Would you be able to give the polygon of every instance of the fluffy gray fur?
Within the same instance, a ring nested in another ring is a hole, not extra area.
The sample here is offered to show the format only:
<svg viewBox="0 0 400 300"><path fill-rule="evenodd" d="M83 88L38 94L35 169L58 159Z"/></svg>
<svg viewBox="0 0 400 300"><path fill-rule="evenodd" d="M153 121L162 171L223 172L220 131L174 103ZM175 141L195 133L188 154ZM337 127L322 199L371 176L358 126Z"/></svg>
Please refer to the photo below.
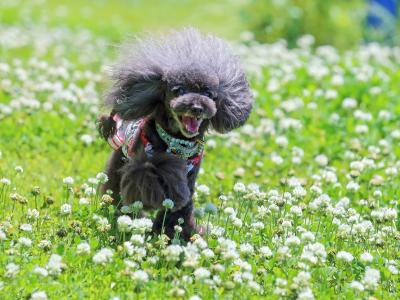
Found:
<svg viewBox="0 0 400 300"><path fill-rule="evenodd" d="M106 103L126 119L142 117L151 113L158 98L162 98L162 94L167 84L174 81L178 75L188 70L194 70L219 80L216 100L217 106L217 113L211 120L212 127L220 132L226 132L242 125L247 119L252 107L252 95L238 57L234 55L229 45L223 40L211 35L205 35L192 28L188 28L181 31L173 31L166 35L138 38L124 47L119 61L112 70L112 77L114 84L106 98Z"/></svg>

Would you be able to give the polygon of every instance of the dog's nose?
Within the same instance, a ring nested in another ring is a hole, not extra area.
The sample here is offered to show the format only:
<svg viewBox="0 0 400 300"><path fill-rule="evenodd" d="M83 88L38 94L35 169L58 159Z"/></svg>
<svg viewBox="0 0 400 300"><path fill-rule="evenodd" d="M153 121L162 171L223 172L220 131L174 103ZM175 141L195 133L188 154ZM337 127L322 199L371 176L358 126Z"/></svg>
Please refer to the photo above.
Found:
<svg viewBox="0 0 400 300"><path fill-rule="evenodd" d="M193 113L195 115L199 115L203 112L203 108L200 106L194 106L192 107L191 108L191 113Z"/></svg>

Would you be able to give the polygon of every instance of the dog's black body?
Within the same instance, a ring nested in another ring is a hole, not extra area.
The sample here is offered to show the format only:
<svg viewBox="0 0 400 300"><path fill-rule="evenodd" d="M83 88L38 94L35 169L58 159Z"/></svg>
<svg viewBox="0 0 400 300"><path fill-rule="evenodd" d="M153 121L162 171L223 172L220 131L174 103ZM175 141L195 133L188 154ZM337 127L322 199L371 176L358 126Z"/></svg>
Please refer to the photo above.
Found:
<svg viewBox="0 0 400 300"><path fill-rule="evenodd" d="M147 138L153 146L154 154L150 158L145 152L140 138L134 144L134 157L126 159L121 150L114 151L109 159L106 170L109 180L103 187L103 192L111 189L116 203L121 199L123 204L128 204L138 200L142 201L145 209L159 209L154 225L154 232L160 232L164 211L161 203L167 198L174 200L174 209L168 212L165 223L166 234L171 237L174 233L174 227L179 217L184 219L182 236L187 240L195 229L192 215L194 186L199 169L199 164L187 173L185 159L166 152L167 146L157 132L155 126L156 122L167 132L174 137L191 141L201 140L208 129L212 128L221 133L229 131L243 124L248 118L252 105L252 96L245 75L240 66L238 58L230 53L228 45L221 40L212 36L205 36L192 29L187 29L180 32L175 32L157 40L151 39L139 40L129 46L127 52L113 71L114 83L106 98L106 104L112 108L111 116L100 117L99 127L100 133L107 139L115 130L115 123L112 118L112 114L118 114L122 119L131 120L146 117L146 122L143 129Z"/></svg>

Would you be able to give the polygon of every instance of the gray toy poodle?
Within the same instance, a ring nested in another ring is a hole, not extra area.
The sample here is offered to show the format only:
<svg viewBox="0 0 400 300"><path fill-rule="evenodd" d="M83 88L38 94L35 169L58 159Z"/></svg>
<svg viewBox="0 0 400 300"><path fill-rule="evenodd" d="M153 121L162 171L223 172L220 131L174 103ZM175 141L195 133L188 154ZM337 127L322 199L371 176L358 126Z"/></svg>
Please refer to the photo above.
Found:
<svg viewBox="0 0 400 300"><path fill-rule="evenodd" d="M157 217L154 221L153 231L159 234L164 214L164 199L171 199L174 204L173 208L168 210L165 222L165 233L171 238L179 218L184 219L182 237L188 240L193 233L201 231L194 226L192 198L203 152L204 134L210 129L225 133L244 124L251 111L253 99L249 86L238 57L233 54L225 41L211 35L205 35L192 28L171 32L167 35L137 39L127 46L119 62L112 69L113 84L106 96L105 103L111 110L110 115L99 117L99 131L114 149L108 161L106 170L109 180L102 188L102 192L111 191L116 204L128 205L136 201L141 201L145 210L158 209Z"/></svg>

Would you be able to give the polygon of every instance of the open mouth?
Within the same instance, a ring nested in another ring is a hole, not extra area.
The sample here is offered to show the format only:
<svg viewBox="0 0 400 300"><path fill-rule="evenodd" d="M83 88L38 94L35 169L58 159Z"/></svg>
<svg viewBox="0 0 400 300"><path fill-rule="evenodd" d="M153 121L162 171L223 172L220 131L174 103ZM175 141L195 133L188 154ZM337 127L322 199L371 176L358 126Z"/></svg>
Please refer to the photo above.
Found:
<svg viewBox="0 0 400 300"><path fill-rule="evenodd" d="M183 126L186 131L191 134L197 134L199 130L199 128L201 124L203 119L201 118L194 117L189 115L182 115L184 116L180 116L179 119Z"/></svg>

